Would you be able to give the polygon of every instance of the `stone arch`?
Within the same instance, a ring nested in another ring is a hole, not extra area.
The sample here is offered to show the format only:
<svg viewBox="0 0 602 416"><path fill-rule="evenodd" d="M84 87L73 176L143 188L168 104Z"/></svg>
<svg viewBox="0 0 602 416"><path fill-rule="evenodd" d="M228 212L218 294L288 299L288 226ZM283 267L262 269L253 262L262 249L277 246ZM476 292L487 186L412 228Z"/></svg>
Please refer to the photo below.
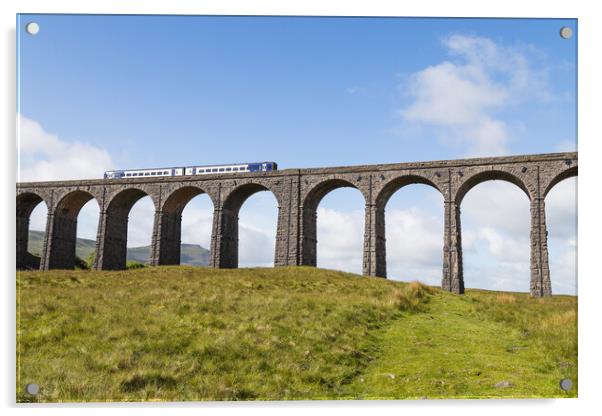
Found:
<svg viewBox="0 0 602 416"><path fill-rule="evenodd" d="M302 204L301 232L300 234L301 248L300 260L301 265L317 266L317 208L322 199L329 193L340 188L353 188L359 190L366 202L366 196L362 190L349 180L341 178L330 178L319 182L312 187L306 194Z"/></svg>
<svg viewBox="0 0 602 416"><path fill-rule="evenodd" d="M191 185L186 185L172 191L166 198L161 208L161 211L170 212L182 211L189 202L195 197L202 194L207 194L211 200L212 204L216 205L212 195L207 192L199 186Z"/></svg>
<svg viewBox="0 0 602 416"><path fill-rule="evenodd" d="M140 199L146 196L150 196L154 206L157 207L157 203L152 194L139 188L126 188L118 191L111 196L107 205L106 212L101 214L101 223L99 226L99 240L97 240L97 251L95 263L95 269L112 270L122 270L126 268L128 220L129 214L134 204Z"/></svg>
<svg viewBox="0 0 602 416"><path fill-rule="evenodd" d="M270 191L274 196L278 204L279 211L281 206L279 195L267 186L256 182L249 182L238 186L229 193L225 199L221 207L219 223L219 241L214 242L220 246L219 252L212 247L212 256L219 255L218 263L220 268L238 268L239 225L238 223L240 210L245 201L257 192Z"/></svg>
<svg viewBox="0 0 602 416"><path fill-rule="evenodd" d="M373 224L374 234L372 242L374 246L374 275L381 277L387 277L387 268L386 227L385 208L390 199L396 192L409 185L419 184L428 186L435 189L445 200L445 195L440 186L425 176L413 174L408 174L395 177L385 184L379 192L375 200L375 205L371 213Z"/></svg>
<svg viewBox="0 0 602 416"><path fill-rule="evenodd" d="M465 179L458 189L455 194L455 202L457 206L460 206L463 199L468 192L477 185L484 182L492 180L501 180L512 183L521 189L527 196L529 200L532 200L532 194L524 180L513 173L501 170L485 170L477 173Z"/></svg>
<svg viewBox="0 0 602 416"><path fill-rule="evenodd" d="M399 190L407 185L416 184L422 184L430 186L437 190L445 197L444 193L438 185L431 180L423 176L411 174L413 175L405 175L394 178L385 184L376 197L376 204L377 208L384 209L389 199Z"/></svg>
<svg viewBox="0 0 602 416"><path fill-rule="evenodd" d="M349 180L341 178L332 178L330 179L326 179L315 184L307 193L303 201L303 207L316 210L321 200L329 193L339 188L343 188L347 187L354 188L361 192L366 201L366 197L360 188Z"/></svg>
<svg viewBox="0 0 602 416"><path fill-rule="evenodd" d="M545 189L543 193L543 198L545 198L552 188L560 182L571 177L575 177L578 176L578 166L573 166L567 169L566 169L559 173L554 177L552 179L548 184Z"/></svg>
<svg viewBox="0 0 602 416"><path fill-rule="evenodd" d="M28 252L29 231L30 217L34 209L43 202L48 209L48 205L44 199L36 193L27 191L17 195L16 200L16 267L19 269L38 269L40 266L40 258Z"/></svg>
<svg viewBox="0 0 602 416"><path fill-rule="evenodd" d="M533 232L533 227L537 222L535 214L538 201L536 184L527 181L531 179L536 180L536 170L533 168L533 178L521 178L511 172L497 171L490 171L480 172L469 178L459 189L449 214L450 227L448 237L457 250L448 253L452 258L447 257L449 267L454 267L458 280L444 278L442 286L451 285L451 290L458 293L464 293L466 277L470 280L476 276L472 267L466 268L466 258L462 248L462 223L471 219L461 213L461 204L468 204L464 200L467 194L480 184L495 180L500 180L507 183L500 188L493 188L498 196L505 191L511 191L512 205L517 208L513 220L524 219L525 224L519 228L522 230L520 239L521 251L525 256L523 260L528 260L529 249L531 252L531 265L512 272L515 284L522 284L522 288L511 290L523 290L533 285L532 273L533 269L533 252L535 245L532 239L536 233ZM501 209L499 204L495 203L495 196L480 203L475 209L480 211L493 213L497 219L510 215ZM499 238L505 239L497 234L497 227L493 225L493 234L484 234L482 238L492 238L494 242ZM492 251L493 262L494 266L501 266L504 258ZM488 217L481 225L489 227L493 219ZM481 284L479 287L489 290L499 290L492 286L488 287ZM526 195L526 200L520 197L521 191ZM492 206L487 206L487 201L493 201ZM494 284L492 279L488 284ZM471 259L469 255L469 264ZM474 191L475 195L478 191Z"/></svg>
<svg viewBox="0 0 602 416"><path fill-rule="evenodd" d="M75 267L76 245L77 221L78 215L82 207L89 201L96 198L89 192L84 190L75 190L67 193L61 198L54 209L51 229L47 239L49 242L49 249L47 253L47 263L46 268L51 269L72 269Z"/></svg>
<svg viewBox="0 0 602 416"><path fill-rule="evenodd" d="M186 185L172 191L165 200L158 215L157 224L158 233L154 249L151 258L152 265L180 265L181 249L182 214L185 208L192 199L197 196L203 194L207 194L215 209L215 203L211 195L201 188L193 185Z"/></svg>

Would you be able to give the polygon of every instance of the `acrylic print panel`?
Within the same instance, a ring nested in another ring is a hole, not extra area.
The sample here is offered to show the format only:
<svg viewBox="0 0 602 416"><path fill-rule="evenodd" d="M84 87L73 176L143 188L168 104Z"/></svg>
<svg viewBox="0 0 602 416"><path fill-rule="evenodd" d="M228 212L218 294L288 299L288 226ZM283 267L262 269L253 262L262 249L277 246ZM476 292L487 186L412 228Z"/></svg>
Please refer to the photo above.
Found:
<svg viewBox="0 0 602 416"><path fill-rule="evenodd" d="M18 84L17 283L17 402L496 398L577 397L576 144L577 20L567 19L492 19L64 15L23 14L17 17Z"/></svg>

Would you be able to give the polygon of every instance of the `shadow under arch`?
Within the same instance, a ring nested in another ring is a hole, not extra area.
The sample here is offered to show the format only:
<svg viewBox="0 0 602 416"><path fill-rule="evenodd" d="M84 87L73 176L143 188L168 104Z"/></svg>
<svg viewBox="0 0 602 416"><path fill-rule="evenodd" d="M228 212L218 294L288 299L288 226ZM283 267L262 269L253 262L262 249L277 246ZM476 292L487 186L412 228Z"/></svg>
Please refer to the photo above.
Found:
<svg viewBox="0 0 602 416"><path fill-rule="evenodd" d="M134 204L141 198L148 196L153 200L153 204L156 208L156 204L152 196L140 189L136 188L129 188L121 191L112 197L107 207L104 220L101 213L101 222L99 225L99 238L97 241L97 250L94 268L105 270L122 270L126 268L127 256L127 246L128 216Z"/></svg>
<svg viewBox="0 0 602 416"><path fill-rule="evenodd" d="M554 177L547 186L543 194L544 199L551 190L555 185L564 180L569 178L578 176L578 167L574 166L563 171Z"/></svg>
<svg viewBox="0 0 602 416"><path fill-rule="evenodd" d="M458 189L455 196L455 202L457 206L460 206L463 199L468 192L477 185L486 181L499 180L505 181L514 184L524 192L531 202L532 197L531 194L525 183L518 177L511 173L498 170L489 170L487 171L479 172L468 178Z"/></svg>
<svg viewBox="0 0 602 416"><path fill-rule="evenodd" d="M77 223L78 215L84 205L89 201L96 198L90 193L82 190L76 190L65 195L57 204L54 212L51 231L47 237L50 248L47 254L47 269L73 269L75 266L77 229Z"/></svg>
<svg viewBox="0 0 602 416"><path fill-rule="evenodd" d="M155 258L151 258L151 264L156 265L179 265L181 257L182 214L185 208L192 199L201 194L207 194L214 208L215 206L214 202L210 195L201 188L196 186L184 186L173 191L166 199L163 205L158 219L160 232L156 247L153 254Z"/></svg>
<svg viewBox="0 0 602 416"><path fill-rule="evenodd" d="M355 185L349 181L344 179L335 178L325 180L317 184L308 192L303 201L302 208L302 219L300 239L302 241L300 259L300 265L317 266L317 208L324 197L329 193L340 188L353 188L359 190L366 203L364 193Z"/></svg>
<svg viewBox="0 0 602 416"><path fill-rule="evenodd" d="M30 217L33 211L39 204L43 202L48 210L48 205L42 197L32 192L27 192L17 195L16 200L16 269L40 269L40 257L34 255L28 252L29 231Z"/></svg>
<svg viewBox="0 0 602 416"><path fill-rule="evenodd" d="M270 191L274 196L278 205L278 217L280 217L280 201L277 194L264 185L256 183L245 183L232 190L222 205L220 223L221 230L219 242L212 237L212 245L211 254L213 264L217 264L221 268L238 268L239 234L239 213L242 206L246 200L256 193L264 191ZM218 251L214 249L214 244L219 244L220 248ZM276 252L274 255L276 259Z"/></svg>

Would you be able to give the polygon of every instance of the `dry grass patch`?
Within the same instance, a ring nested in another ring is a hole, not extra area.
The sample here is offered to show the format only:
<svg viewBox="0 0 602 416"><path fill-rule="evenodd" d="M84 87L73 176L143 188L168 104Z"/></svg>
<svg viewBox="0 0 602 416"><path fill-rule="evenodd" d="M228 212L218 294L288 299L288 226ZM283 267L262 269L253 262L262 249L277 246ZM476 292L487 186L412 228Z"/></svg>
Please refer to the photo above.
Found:
<svg viewBox="0 0 602 416"><path fill-rule="evenodd" d="M425 310L429 296L435 293L436 289L417 281L414 281L400 288L396 288L393 292L392 297L394 305L401 311L412 312L420 312Z"/></svg>
<svg viewBox="0 0 602 416"><path fill-rule="evenodd" d="M496 296L496 300L498 303L505 304L511 304L516 302L516 297L510 294L505 293L501 293Z"/></svg>

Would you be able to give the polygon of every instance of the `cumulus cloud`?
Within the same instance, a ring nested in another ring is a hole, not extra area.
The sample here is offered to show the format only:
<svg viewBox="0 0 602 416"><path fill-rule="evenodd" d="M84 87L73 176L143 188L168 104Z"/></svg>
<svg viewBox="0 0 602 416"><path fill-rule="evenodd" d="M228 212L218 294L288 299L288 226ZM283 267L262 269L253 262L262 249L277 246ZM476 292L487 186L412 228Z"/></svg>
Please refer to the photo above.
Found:
<svg viewBox="0 0 602 416"><path fill-rule="evenodd" d="M514 236L523 235L527 236L530 225L530 204L528 196L516 186L504 181L488 181L478 185L469 192L464 199L461 206L462 217L480 225L484 225ZM469 226L469 222L462 226Z"/></svg>
<svg viewBox="0 0 602 416"><path fill-rule="evenodd" d="M239 267L269 267L274 264L275 244L275 240L277 224L278 208L277 200L272 193L267 191L255 194L248 199L243 205L239 213Z"/></svg>
<svg viewBox="0 0 602 416"><path fill-rule="evenodd" d="M532 48L515 48L502 46L487 38L459 35L453 35L443 40L443 44L453 59L426 68L411 75L403 88L412 99L411 103L399 112L405 122L436 127L441 141L457 143L465 147L468 155L500 155L508 152L509 132L508 123L497 114L512 103L528 97L547 101L551 96L547 88L547 74L545 70L534 69L527 55L527 51L534 52Z"/></svg>
<svg viewBox="0 0 602 416"><path fill-rule="evenodd" d="M396 209L386 211L387 266L389 278L404 280L419 280L429 284L439 285L441 281L442 269L443 229L443 218L423 211L415 207L402 210Z"/></svg>
<svg viewBox="0 0 602 416"><path fill-rule="evenodd" d="M83 142L66 140L46 131L38 122L20 114L17 121L18 129L18 145L19 167L17 174L18 181L37 181L60 180L94 178L102 178L105 170L113 169L114 165L109 153L104 149Z"/></svg>
<svg viewBox="0 0 602 416"><path fill-rule="evenodd" d="M241 222L239 225L239 267L270 267L274 265L275 243L275 225L272 229L260 228L250 224Z"/></svg>
<svg viewBox="0 0 602 416"><path fill-rule="evenodd" d="M489 253L501 261L513 264L525 264L529 259L529 250L524 248L528 248L530 244L528 239L521 237L517 237L509 235L505 235L493 228L489 227L483 227L478 230L477 239L483 241L487 246Z"/></svg>
<svg viewBox="0 0 602 416"><path fill-rule="evenodd" d="M328 268L347 271L362 274L363 250L364 220L364 210L351 210L347 211L331 209L322 206L317 209L317 261L318 267Z"/></svg>

